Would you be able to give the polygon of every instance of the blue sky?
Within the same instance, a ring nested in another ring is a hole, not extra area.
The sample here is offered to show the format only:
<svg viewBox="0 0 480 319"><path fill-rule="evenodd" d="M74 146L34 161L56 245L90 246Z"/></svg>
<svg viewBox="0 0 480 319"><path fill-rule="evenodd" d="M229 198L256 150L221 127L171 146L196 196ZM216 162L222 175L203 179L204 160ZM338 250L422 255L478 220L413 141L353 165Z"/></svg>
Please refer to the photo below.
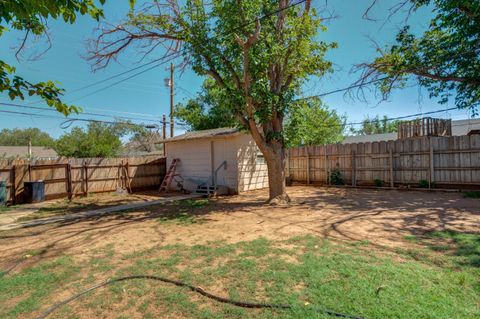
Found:
<svg viewBox="0 0 480 319"><path fill-rule="evenodd" d="M164 83L164 79L169 76L168 65L162 66L91 96L81 98L122 78L73 93L68 92L138 66L138 55L133 52L121 57L118 63L113 63L105 69L92 73L89 63L83 58L86 54L86 41L91 38L97 23L86 17L80 17L75 25L66 25L60 21L52 21L50 25L53 47L38 60L17 62L14 57L14 47L22 37L22 33L14 32L5 33L1 40L2 59L17 67L18 74L31 81L56 80L67 90L64 100L82 106L86 112L118 114L110 111L148 114L146 116L128 115L150 119L156 119L169 112L169 92ZM324 78L313 78L305 85L304 96L314 95L349 86L358 78L358 74L351 74L351 69L356 64L370 60L375 56L375 50L371 38L381 45L392 43L395 35L401 26L401 15L388 21L373 22L362 19L362 15L371 0L337 0L328 2L330 8L338 18L327 22L328 31L320 34L319 38L326 41L336 41L340 47L329 52L327 56L334 64L335 72ZM372 94L368 96L368 103L346 99L342 93L334 94L324 98L325 103L340 113L346 115L349 121L360 121L368 115L373 116L377 114L392 117L453 107L453 103L443 106L428 98L428 93L416 86L402 91L396 91L389 100L382 102ZM0 128L29 127L38 127L57 137L67 130L60 128L62 119L50 119L0 113ZM203 79L188 70L176 78L177 88L175 94L176 102L187 99L197 92ZM128 0L109 0L105 6L106 20L113 23L119 23L128 11ZM427 26L431 13L427 8L413 16L409 22L418 33ZM373 16L381 18L386 16L388 9L396 0L383 0L381 6L376 7ZM19 111L56 116L61 116L53 112L38 110L29 110L0 105L1 110ZM470 114L464 110L439 113L435 117L467 118ZM28 53L40 52L44 46L40 43L30 43ZM37 106L46 106L33 97L19 103ZM0 102L9 102L7 95L0 96ZM318 6L325 2L317 0L312 2ZM179 126L175 134L184 132ZM151 59L159 57L151 55Z"/></svg>

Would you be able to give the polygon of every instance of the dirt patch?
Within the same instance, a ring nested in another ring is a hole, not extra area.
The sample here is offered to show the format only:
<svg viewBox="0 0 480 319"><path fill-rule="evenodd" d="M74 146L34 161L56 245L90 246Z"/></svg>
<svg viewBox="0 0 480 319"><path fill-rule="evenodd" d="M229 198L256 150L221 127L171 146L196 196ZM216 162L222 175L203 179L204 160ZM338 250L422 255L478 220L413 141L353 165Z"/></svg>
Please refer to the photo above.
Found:
<svg viewBox="0 0 480 319"><path fill-rule="evenodd" d="M34 204L26 205L18 205L7 214L16 215L17 211L22 211L26 207L36 208L30 213L15 219L19 222L36 219L69 214L76 213L108 207L121 205L130 203L151 201L170 196L177 195L172 193L160 195L157 191L146 191L140 193L132 194L128 194L112 192L108 193L93 194L86 196L75 197L71 200L63 199L52 200Z"/></svg>
<svg viewBox="0 0 480 319"><path fill-rule="evenodd" d="M467 232L478 232L480 221L480 203L478 199L464 198L458 193L441 193L308 187L295 186L288 189L289 194L295 201L303 203L284 207L273 207L266 204L267 190L246 193L238 196L219 198L204 206L187 208L187 213L192 215L192 221L201 220L201 222L176 223L174 219L164 223L165 217L176 215L180 209L185 213L185 208L178 205L156 206L137 211L99 218L0 233L0 269L6 269L31 251L42 251L39 255L25 259L25 265L49 258L67 254L81 260L84 256L90 256L93 250L110 245L114 251L120 254L134 253L157 246L177 244L196 245L219 241L229 243L254 240L263 237L276 240L283 240L307 234L350 241L367 241L374 245L397 247L413 244L404 239L409 235L421 235L427 232L446 229Z"/></svg>

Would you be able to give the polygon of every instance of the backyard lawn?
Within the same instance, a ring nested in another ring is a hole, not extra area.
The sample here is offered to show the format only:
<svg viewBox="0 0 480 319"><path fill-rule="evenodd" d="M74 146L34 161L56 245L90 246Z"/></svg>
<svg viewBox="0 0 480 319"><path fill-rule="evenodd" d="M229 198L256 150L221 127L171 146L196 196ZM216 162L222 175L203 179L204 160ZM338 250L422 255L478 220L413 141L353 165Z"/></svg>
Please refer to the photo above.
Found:
<svg viewBox="0 0 480 319"><path fill-rule="evenodd" d="M106 279L129 275L148 274L184 281L217 295L243 301L291 304L293 309L247 309L219 303L187 289L155 281L135 280L113 284L86 295L60 308L47 318L333 318L316 310L325 309L366 318L480 318L480 198L466 198L460 193L438 193L304 187L290 187L288 191L295 201L293 205L282 207L264 205L267 191L257 191L213 200L199 199L125 212L107 217L0 232L0 296L0 318L33 318L54 304Z"/></svg>

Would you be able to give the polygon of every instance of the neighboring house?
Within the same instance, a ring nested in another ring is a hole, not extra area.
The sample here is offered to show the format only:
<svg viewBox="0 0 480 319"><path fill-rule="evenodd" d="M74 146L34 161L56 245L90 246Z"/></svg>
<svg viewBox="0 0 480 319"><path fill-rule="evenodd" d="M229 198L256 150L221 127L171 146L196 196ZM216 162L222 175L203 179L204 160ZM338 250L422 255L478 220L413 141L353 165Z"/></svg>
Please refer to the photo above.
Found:
<svg viewBox="0 0 480 319"><path fill-rule="evenodd" d="M268 187L268 176L266 162L251 136L234 128L219 128L208 130L188 132L165 140L166 146L167 170L173 159L180 159L176 171L184 179L183 187L192 192L197 190L202 185L211 185L217 170L217 185L227 187L230 193L235 193ZM221 165L226 161L226 166Z"/></svg>
<svg viewBox="0 0 480 319"><path fill-rule="evenodd" d="M459 136L466 135L474 133L480 129L480 119L468 119L464 120L452 120L452 136ZM347 136L341 144L359 143L376 142L382 141L397 140L398 138L397 133L384 133L380 134L363 135L353 136Z"/></svg>
<svg viewBox="0 0 480 319"><path fill-rule="evenodd" d="M29 146L0 146L0 158L30 158L28 157L35 158L55 158L59 155L52 149L41 146L31 146L29 152Z"/></svg>

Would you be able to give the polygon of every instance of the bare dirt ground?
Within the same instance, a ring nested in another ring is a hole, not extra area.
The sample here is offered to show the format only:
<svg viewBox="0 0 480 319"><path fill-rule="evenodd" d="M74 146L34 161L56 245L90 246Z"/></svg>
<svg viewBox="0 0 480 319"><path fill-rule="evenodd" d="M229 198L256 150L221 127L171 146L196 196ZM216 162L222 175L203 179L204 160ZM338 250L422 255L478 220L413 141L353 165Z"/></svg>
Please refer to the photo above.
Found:
<svg viewBox="0 0 480 319"><path fill-rule="evenodd" d="M125 253L140 251L153 247L179 243L190 245L219 241L232 243L264 237L270 239L284 239L308 234L341 240L356 241L368 241L373 245L396 247L413 245L404 238L408 235L421 235L426 232L449 229L465 232L480 232L480 200L463 198L461 193L456 193L330 188L294 186L287 189L295 204L283 207L265 205L267 191L263 190L245 193L241 195L212 200L206 206L189 209L190 219L180 223L175 219L182 208L178 205L156 206L111 216L11 231L0 233L0 269L8 269L21 258L28 257L28 261L22 264L19 268L50 258L67 255L79 260L92 255L96 249L110 245L116 252Z"/></svg>
<svg viewBox="0 0 480 319"><path fill-rule="evenodd" d="M167 193L159 194L158 191L146 191L133 194L117 194L116 192L106 193L89 194L89 196L74 197L70 202L67 198L57 199L31 204L24 204L7 207L0 211L0 226L18 221L23 221L54 216L74 213L98 209L110 206L115 206L129 203L150 201L179 194L173 194Z"/></svg>

